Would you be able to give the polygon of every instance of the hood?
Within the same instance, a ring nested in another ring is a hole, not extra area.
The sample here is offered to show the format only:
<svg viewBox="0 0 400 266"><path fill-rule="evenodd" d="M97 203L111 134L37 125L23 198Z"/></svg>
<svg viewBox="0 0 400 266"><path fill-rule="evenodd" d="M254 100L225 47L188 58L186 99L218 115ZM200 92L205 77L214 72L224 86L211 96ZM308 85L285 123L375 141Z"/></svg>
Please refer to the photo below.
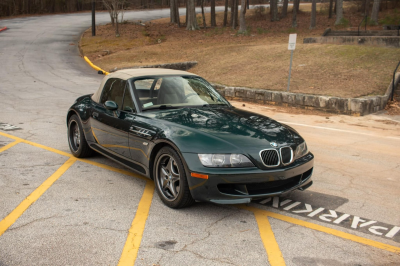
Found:
<svg viewBox="0 0 400 266"><path fill-rule="evenodd" d="M170 122L188 129L193 132L204 133L200 135L207 135L215 139L223 140L224 143L228 143L237 148L247 153L253 151L259 151L263 149L271 148L270 142L275 142L279 147L292 145L302 141L301 137L293 130L289 127L278 122L268 117L235 108L207 107L201 107L197 108L187 108L163 110L159 110L142 114L150 118Z"/></svg>

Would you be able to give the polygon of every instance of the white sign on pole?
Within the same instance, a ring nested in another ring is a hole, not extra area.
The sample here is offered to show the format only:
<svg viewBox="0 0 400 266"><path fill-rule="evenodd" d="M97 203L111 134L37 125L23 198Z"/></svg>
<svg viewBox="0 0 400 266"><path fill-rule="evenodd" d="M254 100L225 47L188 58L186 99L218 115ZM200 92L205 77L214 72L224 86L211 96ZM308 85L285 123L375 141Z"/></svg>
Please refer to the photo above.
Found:
<svg viewBox="0 0 400 266"><path fill-rule="evenodd" d="M288 50L295 50L297 35L298 34L291 34L290 33L289 38Z"/></svg>

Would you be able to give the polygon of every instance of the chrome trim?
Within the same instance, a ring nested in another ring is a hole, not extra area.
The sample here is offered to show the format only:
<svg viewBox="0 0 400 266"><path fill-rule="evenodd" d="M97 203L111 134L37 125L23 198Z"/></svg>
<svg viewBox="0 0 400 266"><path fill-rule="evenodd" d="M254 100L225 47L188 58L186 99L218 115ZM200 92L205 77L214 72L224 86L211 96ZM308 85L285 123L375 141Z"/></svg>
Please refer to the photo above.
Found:
<svg viewBox="0 0 400 266"><path fill-rule="evenodd" d="M265 149L260 151L259 154L261 160L264 166L272 168L272 167L276 167L280 165L281 160L280 158L280 154L276 149L272 149L272 148L270 149ZM278 164L276 165L267 165L265 164L261 154L263 151L267 151L268 150L272 150L276 152L278 157Z"/></svg>
<svg viewBox="0 0 400 266"><path fill-rule="evenodd" d="M294 160L294 156L293 149L289 146L284 146L286 147L282 147L279 149L280 159L281 161L284 166L291 164ZM284 148L289 148L291 152L291 157L290 162L285 164L286 163L283 163L282 155L281 150Z"/></svg>
<svg viewBox="0 0 400 266"><path fill-rule="evenodd" d="M149 134L144 130L137 131L137 130L130 129L131 132L133 132L143 135L150 136L151 138L151 135Z"/></svg>

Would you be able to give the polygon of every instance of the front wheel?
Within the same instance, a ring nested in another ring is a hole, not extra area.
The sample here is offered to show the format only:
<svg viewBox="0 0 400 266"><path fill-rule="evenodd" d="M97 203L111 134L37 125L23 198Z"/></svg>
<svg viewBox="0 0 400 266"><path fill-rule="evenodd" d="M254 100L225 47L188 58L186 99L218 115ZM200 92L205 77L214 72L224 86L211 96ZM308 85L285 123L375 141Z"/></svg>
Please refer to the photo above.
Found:
<svg viewBox="0 0 400 266"><path fill-rule="evenodd" d="M157 193L164 204L171 208L183 208L192 205L194 201L190 193L184 168L179 156L176 151L169 147L163 147L158 153L155 159L154 169L153 170Z"/></svg>
<svg viewBox="0 0 400 266"><path fill-rule="evenodd" d="M85 138L82 127L81 123L77 115L72 115L69 120L68 123L68 139L70 150L73 155L78 158L82 158L91 156L92 155L94 151L90 148Z"/></svg>

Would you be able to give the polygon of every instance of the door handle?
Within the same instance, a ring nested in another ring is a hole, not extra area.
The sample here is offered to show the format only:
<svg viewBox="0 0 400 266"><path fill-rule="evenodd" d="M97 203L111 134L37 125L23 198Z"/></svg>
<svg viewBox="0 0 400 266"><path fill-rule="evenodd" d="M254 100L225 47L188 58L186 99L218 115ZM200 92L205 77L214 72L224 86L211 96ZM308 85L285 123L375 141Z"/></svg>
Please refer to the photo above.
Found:
<svg viewBox="0 0 400 266"><path fill-rule="evenodd" d="M98 118L98 114L99 115L97 112L93 112L92 114L93 118Z"/></svg>

